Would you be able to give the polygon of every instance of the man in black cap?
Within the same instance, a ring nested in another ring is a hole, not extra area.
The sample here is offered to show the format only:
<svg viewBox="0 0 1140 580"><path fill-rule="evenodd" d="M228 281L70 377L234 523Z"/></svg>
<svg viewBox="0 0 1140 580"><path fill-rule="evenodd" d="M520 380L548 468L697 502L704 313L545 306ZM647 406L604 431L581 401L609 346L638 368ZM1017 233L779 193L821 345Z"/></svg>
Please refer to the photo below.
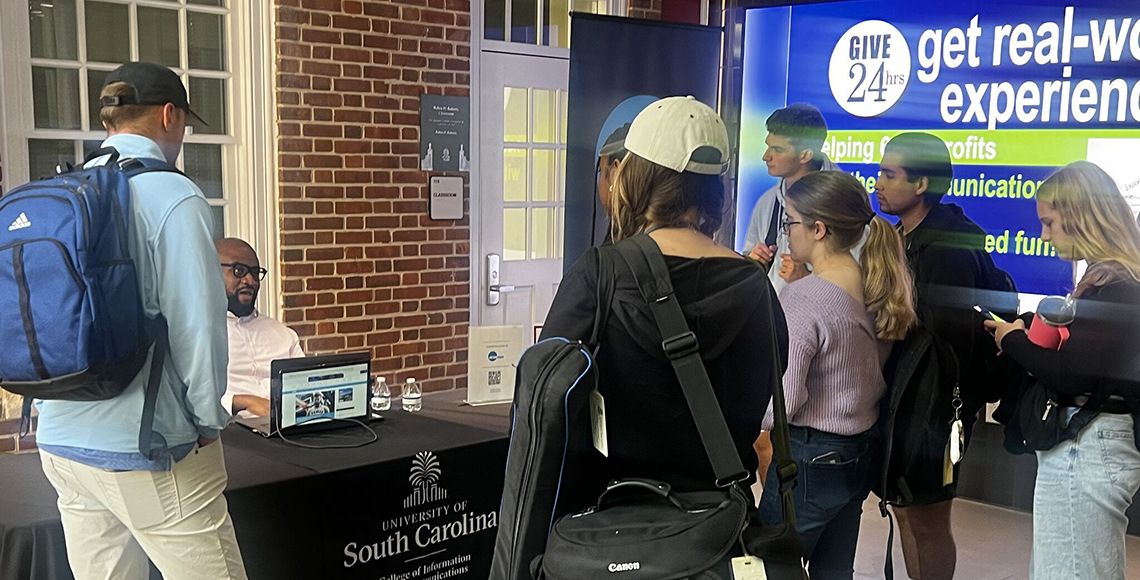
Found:
<svg viewBox="0 0 1140 580"><path fill-rule="evenodd" d="M225 289L214 244L212 213L200 189L187 177L175 171L150 171L131 178L130 252L136 267L142 303L148 317L163 316L167 322L169 348L154 409L154 443L151 449L139 449L139 433L149 361L119 397L97 401L41 401L37 436L44 472L57 491L71 569L77 579L148 579L148 556L167 579L244 579L246 575L223 493L227 480L219 434L230 418L220 402L225 391L228 356ZM101 145L115 148L122 159L158 159L173 163L179 155L188 119L202 120L190 110L185 89L177 75L161 65L128 62L109 74L100 96L100 117L110 136ZM90 162L89 166L108 162L106 155Z"/></svg>

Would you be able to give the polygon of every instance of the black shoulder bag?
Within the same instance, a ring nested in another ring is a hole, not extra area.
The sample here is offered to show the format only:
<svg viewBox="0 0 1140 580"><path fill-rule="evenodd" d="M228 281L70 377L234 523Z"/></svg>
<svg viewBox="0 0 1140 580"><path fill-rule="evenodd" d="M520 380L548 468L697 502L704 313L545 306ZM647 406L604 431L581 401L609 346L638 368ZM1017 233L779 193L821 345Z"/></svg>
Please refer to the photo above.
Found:
<svg viewBox="0 0 1140 580"><path fill-rule="evenodd" d="M623 479L611 483L592 508L560 518L552 529L537 576L549 580L582 580L610 578L616 573L627 579L731 579L730 559L747 554L761 558L767 578L775 580L806 580L800 540L796 531L792 493L797 467L791 459L786 414L778 364L780 357L775 331L773 327L773 403L775 418L773 437L785 522L772 527L755 524L754 507L740 484L749 477L741 462L702 361L696 336L690 331L676 299L667 267L656 243L644 234L613 246L630 267L647 302L663 338L662 346L674 368L715 475L715 487L707 491L674 492L667 482L641 479ZM765 296L769 310L771 306L770 296Z"/></svg>

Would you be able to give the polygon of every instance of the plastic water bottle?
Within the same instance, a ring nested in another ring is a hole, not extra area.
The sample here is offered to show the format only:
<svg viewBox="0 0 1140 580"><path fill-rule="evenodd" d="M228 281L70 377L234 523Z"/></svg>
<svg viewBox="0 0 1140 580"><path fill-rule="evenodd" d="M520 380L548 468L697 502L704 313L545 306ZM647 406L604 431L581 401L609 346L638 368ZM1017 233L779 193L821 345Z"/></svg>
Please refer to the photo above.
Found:
<svg viewBox="0 0 1140 580"><path fill-rule="evenodd" d="M378 376L374 381L370 403L371 409L374 414L389 410L391 406L391 392L386 382L386 378L382 376Z"/></svg>
<svg viewBox="0 0 1140 580"><path fill-rule="evenodd" d="M404 411L413 412L419 412L422 408L422 390L420 384L413 378L407 378L402 395L402 405Z"/></svg>

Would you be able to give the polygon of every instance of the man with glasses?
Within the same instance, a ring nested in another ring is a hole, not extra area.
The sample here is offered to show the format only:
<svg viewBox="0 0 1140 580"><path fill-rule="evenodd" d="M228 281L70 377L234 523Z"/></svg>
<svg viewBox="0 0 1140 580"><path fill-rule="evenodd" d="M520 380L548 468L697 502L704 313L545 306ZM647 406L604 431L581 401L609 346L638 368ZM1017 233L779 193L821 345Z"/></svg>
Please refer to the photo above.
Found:
<svg viewBox="0 0 1140 580"><path fill-rule="evenodd" d="M247 416L265 416L269 415L270 367L273 360L301 357L305 356L296 333L278 321L260 314L255 306L261 283L267 272L260 264L257 254L247 242L236 238L228 238L217 241L216 245L225 286L228 304L227 316L229 344L228 385L221 404L235 415Z"/></svg>

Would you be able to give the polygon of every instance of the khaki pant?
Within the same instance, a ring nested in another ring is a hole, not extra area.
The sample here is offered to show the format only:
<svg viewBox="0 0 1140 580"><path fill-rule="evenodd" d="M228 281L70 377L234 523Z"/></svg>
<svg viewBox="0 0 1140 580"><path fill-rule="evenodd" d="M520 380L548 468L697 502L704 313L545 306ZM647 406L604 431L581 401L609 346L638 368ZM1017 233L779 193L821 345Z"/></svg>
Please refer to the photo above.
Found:
<svg viewBox="0 0 1140 580"><path fill-rule="evenodd" d="M40 451L44 471L59 495L58 504L64 529L69 562L77 580L144 580L148 578L148 555L167 580L244 580L246 575L223 493L227 479L220 440L193 451L169 471L113 471L92 467Z"/></svg>

